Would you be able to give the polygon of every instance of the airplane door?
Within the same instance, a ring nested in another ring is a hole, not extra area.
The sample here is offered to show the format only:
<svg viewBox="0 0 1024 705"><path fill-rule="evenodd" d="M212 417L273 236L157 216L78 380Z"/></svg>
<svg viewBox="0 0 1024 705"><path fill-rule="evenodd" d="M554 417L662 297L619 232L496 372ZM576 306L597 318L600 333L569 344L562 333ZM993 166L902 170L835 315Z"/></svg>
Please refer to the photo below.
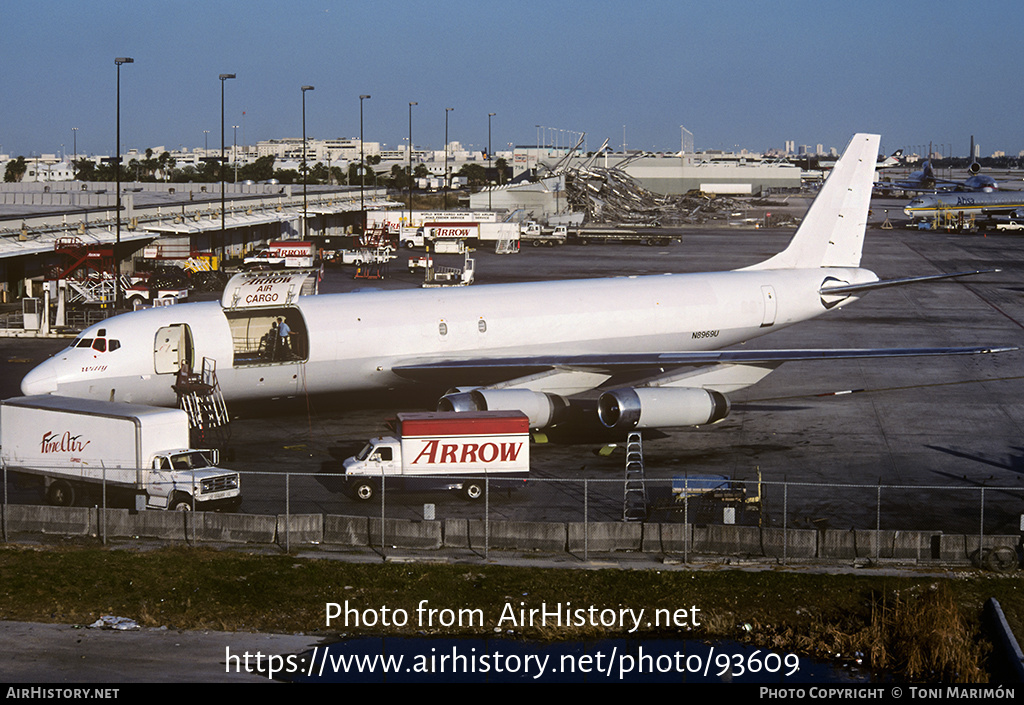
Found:
<svg viewBox="0 0 1024 705"><path fill-rule="evenodd" d="M160 374L177 373L184 361L191 371L192 364L191 336L187 324L177 324L171 326L160 328L156 335L154 343L154 357L155 373Z"/></svg>
<svg viewBox="0 0 1024 705"><path fill-rule="evenodd" d="M777 309L776 293L773 286L769 285L765 285L761 287L764 306L763 320L760 327L769 327L775 324Z"/></svg>

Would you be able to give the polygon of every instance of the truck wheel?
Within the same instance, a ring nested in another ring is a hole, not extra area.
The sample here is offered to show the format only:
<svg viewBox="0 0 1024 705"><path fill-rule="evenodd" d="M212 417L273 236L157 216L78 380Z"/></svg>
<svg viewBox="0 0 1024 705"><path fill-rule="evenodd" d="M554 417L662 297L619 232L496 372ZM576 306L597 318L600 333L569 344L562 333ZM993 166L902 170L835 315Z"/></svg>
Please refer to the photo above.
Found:
<svg viewBox="0 0 1024 705"><path fill-rule="evenodd" d="M74 505L75 497L74 487L66 481L62 480L57 480L51 484L47 492L48 501L55 506L69 507Z"/></svg>
<svg viewBox="0 0 1024 705"><path fill-rule="evenodd" d="M168 506L172 511L192 511L192 505L190 499L187 495L180 494L176 494L172 496Z"/></svg>
<svg viewBox="0 0 1024 705"><path fill-rule="evenodd" d="M353 498L362 501L367 501L371 499L375 496L375 487L373 483L368 481L360 481L353 487L352 494Z"/></svg>
<svg viewBox="0 0 1024 705"><path fill-rule="evenodd" d="M482 483L478 481L470 481L463 484L462 490L465 498L471 501L476 501L483 497L484 493L484 487Z"/></svg>

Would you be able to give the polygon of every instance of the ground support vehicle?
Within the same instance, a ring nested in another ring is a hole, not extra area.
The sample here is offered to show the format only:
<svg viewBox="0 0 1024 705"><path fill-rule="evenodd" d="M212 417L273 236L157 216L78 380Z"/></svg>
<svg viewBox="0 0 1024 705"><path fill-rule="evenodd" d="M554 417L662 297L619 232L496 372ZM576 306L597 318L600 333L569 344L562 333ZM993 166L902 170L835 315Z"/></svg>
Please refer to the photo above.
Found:
<svg viewBox="0 0 1024 705"><path fill-rule="evenodd" d="M343 461L344 483L349 495L364 502L376 497L384 480L386 490L459 490L470 501L484 497L485 489L511 489L522 485L529 473L529 424L527 416L519 412L483 411L479 412L431 412L398 414L395 435L374 438L356 455Z"/></svg>
<svg viewBox="0 0 1024 705"><path fill-rule="evenodd" d="M289 268L309 268L314 267L317 255L315 243L304 241L273 241L268 244L267 248L252 256L244 257L243 266L252 269Z"/></svg>
<svg viewBox="0 0 1024 705"><path fill-rule="evenodd" d="M700 524L757 524L760 519L761 497L759 479L756 493L749 491L746 482L734 480L722 475L689 475L673 477L669 492L652 492L651 520L678 521Z"/></svg>
<svg viewBox="0 0 1024 705"><path fill-rule="evenodd" d="M520 237L521 243L528 243L534 247L562 245L566 244L567 234L567 226L556 226L555 228L546 230L538 223L530 221L524 224Z"/></svg>
<svg viewBox="0 0 1024 705"><path fill-rule="evenodd" d="M45 395L11 398L0 403L0 460L8 471L16 473L19 480L39 483L51 505L70 506L87 497L95 499L106 493L107 499L117 502L126 497L135 509L212 510L236 510L241 501L239 473L217 467L218 452L189 448L189 422L185 410Z"/></svg>

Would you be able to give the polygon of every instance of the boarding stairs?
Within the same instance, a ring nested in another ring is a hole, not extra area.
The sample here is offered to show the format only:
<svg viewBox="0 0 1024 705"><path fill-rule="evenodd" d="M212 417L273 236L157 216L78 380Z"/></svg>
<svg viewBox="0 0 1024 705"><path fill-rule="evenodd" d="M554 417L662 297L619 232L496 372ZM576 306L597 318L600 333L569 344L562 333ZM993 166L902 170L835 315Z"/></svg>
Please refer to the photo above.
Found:
<svg viewBox="0 0 1024 705"><path fill-rule="evenodd" d="M390 235L384 226L374 226L367 229L359 238L361 262L357 267L354 279L386 279L388 272L388 263L395 258L390 240Z"/></svg>
<svg viewBox="0 0 1024 705"><path fill-rule="evenodd" d="M107 245L88 244L77 237L63 237L56 240L53 250L64 259L64 263L57 269L55 279L64 279L77 272L80 278L87 278L89 274L108 276L116 269L113 246Z"/></svg>
<svg viewBox="0 0 1024 705"><path fill-rule="evenodd" d="M110 305L114 304L116 286L114 278L110 276L103 277L93 277L85 279L77 279L69 278L65 279L67 290L67 302L72 303Z"/></svg>
<svg viewBox="0 0 1024 705"><path fill-rule="evenodd" d="M199 448L224 448L230 437L230 422L224 397L217 378L215 360L203 357L202 369L199 374L188 371L179 373L178 381L174 388L178 398L178 407L188 413L192 445Z"/></svg>
<svg viewBox="0 0 1024 705"><path fill-rule="evenodd" d="M624 486L623 515L623 522L644 521L647 516L648 502L642 446L642 434L638 432L631 432L627 435Z"/></svg>
<svg viewBox="0 0 1024 705"><path fill-rule="evenodd" d="M497 241L495 252L497 254L509 254L518 253L520 249L520 242L518 238L502 238Z"/></svg>

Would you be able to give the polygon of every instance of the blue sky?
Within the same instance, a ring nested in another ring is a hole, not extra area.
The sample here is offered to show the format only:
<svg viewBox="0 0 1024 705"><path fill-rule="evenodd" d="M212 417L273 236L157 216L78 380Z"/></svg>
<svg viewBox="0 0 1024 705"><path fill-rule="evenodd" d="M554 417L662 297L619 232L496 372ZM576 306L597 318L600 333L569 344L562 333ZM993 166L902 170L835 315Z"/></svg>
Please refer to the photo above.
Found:
<svg viewBox="0 0 1024 705"><path fill-rule="evenodd" d="M121 142L128 148L200 146L208 129L211 147L220 144L220 73L238 74L224 86L228 142L233 124L244 125L245 142L301 135L301 84L316 86L306 97L307 136L318 138L359 136L359 94L373 95L364 105L365 139L395 146L408 136L409 102L413 100L414 143L441 149L448 106L450 139L481 148L487 144L487 114L493 111L493 148L536 142L538 124L587 134L587 147L595 150L607 137L613 145L647 150L679 150L681 124L693 133L696 148L763 150L794 142L842 149L855 131L880 132L884 151L934 143L965 156L972 133L984 153L1024 150L1019 48L1024 27L1024 2L1005 0L976 4L934 2L729 1L517 1L277 0L180 0L119 2L111 0L1 0L0 152L15 155L72 151L72 127L78 127L78 152L109 153L114 149L115 56L134 57L121 71Z"/></svg>

